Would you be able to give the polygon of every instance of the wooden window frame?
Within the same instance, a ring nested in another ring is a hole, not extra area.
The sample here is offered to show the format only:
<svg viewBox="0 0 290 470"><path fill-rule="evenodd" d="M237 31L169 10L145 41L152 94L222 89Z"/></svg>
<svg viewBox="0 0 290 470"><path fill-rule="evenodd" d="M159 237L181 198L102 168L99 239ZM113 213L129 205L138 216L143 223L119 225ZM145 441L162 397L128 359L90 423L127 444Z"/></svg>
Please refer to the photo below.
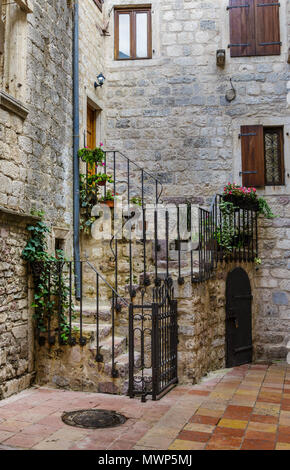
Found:
<svg viewBox="0 0 290 470"><path fill-rule="evenodd" d="M285 179L284 146L284 130L283 126L263 126L263 130L264 150L265 172L265 186L284 186L285 184ZM280 168L280 179L279 183L267 182L266 177L266 159L265 150L266 152L265 145L265 135L267 131L269 133L274 132L272 133L279 131L280 149L280 157L279 155L280 160L279 164Z"/></svg>
<svg viewBox="0 0 290 470"><path fill-rule="evenodd" d="M115 19L114 32L115 36L114 47L114 59L119 61L130 60L143 60L152 59L152 9L151 11L152 5L147 5L125 6L121 6L115 7ZM136 13L147 13L148 20L147 23L147 57L136 57ZM130 57L126 58L119 58L119 18L120 14L130 14Z"/></svg>
<svg viewBox="0 0 290 470"><path fill-rule="evenodd" d="M102 13L102 9L103 3L101 0L93 0L93 1L99 9Z"/></svg>
<svg viewBox="0 0 290 470"><path fill-rule="evenodd" d="M241 132L240 136L241 140L241 154L242 172L239 174L242 175L242 184L245 186L255 187L276 186L285 186L285 166L284 143L284 127L276 125L272 126L268 125L245 125L241 127ZM280 141L279 167L280 171L279 177L279 182L267 182L266 177L267 173L266 160L265 137L266 132L275 132L279 131Z"/></svg>

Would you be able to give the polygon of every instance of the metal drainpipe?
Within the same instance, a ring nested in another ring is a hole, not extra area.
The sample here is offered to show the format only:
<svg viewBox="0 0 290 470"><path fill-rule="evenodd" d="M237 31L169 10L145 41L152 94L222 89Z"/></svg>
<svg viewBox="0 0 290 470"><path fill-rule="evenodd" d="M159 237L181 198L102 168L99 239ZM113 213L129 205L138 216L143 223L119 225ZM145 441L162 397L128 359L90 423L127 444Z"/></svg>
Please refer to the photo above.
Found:
<svg viewBox="0 0 290 470"><path fill-rule="evenodd" d="M74 4L73 47L73 221L74 231L73 235L74 251L75 273L75 293L78 300L80 299L80 243L79 228L80 206L79 179L79 160L78 156L79 144L79 5L78 0L74 0Z"/></svg>

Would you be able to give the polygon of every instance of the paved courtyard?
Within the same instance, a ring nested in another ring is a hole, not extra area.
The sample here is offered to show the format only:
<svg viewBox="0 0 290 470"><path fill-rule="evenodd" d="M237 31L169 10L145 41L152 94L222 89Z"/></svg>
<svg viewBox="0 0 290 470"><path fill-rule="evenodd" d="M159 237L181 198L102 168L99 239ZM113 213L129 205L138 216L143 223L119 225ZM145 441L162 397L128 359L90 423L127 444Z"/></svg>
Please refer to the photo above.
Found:
<svg viewBox="0 0 290 470"><path fill-rule="evenodd" d="M226 450L290 450L290 367L283 364L268 365L247 365L212 373L199 384L192 386L178 386L157 403L149 400L144 405L137 399L131 400L127 397L88 393L56 390L45 388L32 388L8 399L0 401L0 449L80 450L138 450ZM66 426L61 419L62 412L88 408L111 409L125 414L128 419L121 427L104 430L88 430Z"/></svg>

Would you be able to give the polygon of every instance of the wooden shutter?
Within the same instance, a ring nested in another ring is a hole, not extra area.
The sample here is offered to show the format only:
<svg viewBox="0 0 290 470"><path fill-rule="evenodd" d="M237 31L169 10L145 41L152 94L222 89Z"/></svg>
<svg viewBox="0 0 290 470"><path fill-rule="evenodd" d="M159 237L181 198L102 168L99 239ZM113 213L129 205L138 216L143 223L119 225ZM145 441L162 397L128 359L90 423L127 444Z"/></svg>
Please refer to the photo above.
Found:
<svg viewBox="0 0 290 470"><path fill-rule="evenodd" d="M230 13L230 45L231 57L246 56L255 55L255 17L254 0L230 0L228 8Z"/></svg>
<svg viewBox="0 0 290 470"><path fill-rule="evenodd" d="M255 8L256 22L256 55L279 55L281 47L280 38L279 8L279 3L275 0L255 0L256 2Z"/></svg>
<svg viewBox="0 0 290 470"><path fill-rule="evenodd" d="M0 54L2 54L4 53L4 49L5 33L5 26L3 21L2 20L2 0L0 0Z"/></svg>
<svg viewBox="0 0 290 470"><path fill-rule="evenodd" d="M264 151L264 141L263 126L259 125L254 126L241 126L241 135L242 167L242 181L244 186L252 186L257 187L265 185L265 174Z"/></svg>

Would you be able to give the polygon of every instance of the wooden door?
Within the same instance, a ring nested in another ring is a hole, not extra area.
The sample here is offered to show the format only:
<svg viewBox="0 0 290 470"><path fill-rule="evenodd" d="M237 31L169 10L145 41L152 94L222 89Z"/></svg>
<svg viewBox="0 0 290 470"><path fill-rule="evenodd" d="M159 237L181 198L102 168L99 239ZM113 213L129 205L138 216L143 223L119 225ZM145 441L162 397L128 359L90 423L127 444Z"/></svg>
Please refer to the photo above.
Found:
<svg viewBox="0 0 290 470"><path fill-rule="evenodd" d="M93 149L96 148L96 110L92 108L92 107L88 105L87 108L87 141L86 145L89 149ZM89 175L92 175L96 173L96 168L89 165L88 171Z"/></svg>
<svg viewBox="0 0 290 470"><path fill-rule="evenodd" d="M94 149L96 146L96 110L91 107L88 104L87 109L87 147L90 149Z"/></svg>
<svg viewBox="0 0 290 470"><path fill-rule="evenodd" d="M236 268L230 272L227 278L226 289L226 336L227 354L226 363L227 367L233 367L252 362L252 312L251 305L252 301L251 286L247 273L241 268Z"/></svg>

